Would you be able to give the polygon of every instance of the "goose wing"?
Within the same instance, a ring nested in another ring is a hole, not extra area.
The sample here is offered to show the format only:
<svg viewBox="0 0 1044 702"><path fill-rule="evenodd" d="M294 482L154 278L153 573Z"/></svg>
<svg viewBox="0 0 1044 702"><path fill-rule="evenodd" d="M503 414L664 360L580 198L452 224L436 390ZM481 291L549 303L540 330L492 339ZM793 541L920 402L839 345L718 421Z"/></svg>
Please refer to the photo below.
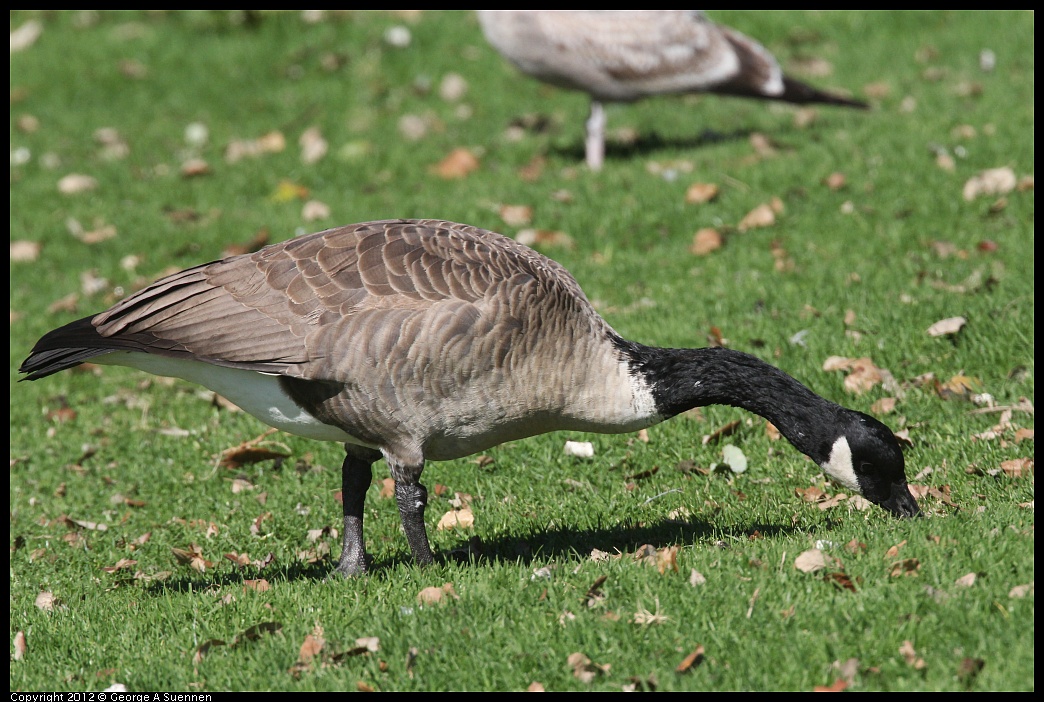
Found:
<svg viewBox="0 0 1044 702"><path fill-rule="evenodd" d="M158 281L105 311L52 332L40 340L21 370L36 379L109 351L127 350L194 359L225 366L311 379L342 380L359 370L365 359L381 359L411 349L419 340L431 347L474 342L498 327L497 346L486 351L502 355L528 325L541 316L540 306L557 305L576 310L590 307L575 279L558 264L503 236L474 227L435 220L392 220L347 226L289 240L252 253L197 266Z"/></svg>

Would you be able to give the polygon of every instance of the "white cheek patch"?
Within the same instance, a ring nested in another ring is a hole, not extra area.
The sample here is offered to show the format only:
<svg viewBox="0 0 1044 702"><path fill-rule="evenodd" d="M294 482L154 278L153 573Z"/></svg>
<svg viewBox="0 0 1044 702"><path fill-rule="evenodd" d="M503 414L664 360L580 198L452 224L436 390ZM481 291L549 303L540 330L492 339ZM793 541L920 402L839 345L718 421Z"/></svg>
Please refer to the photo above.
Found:
<svg viewBox="0 0 1044 702"><path fill-rule="evenodd" d="M851 449L846 438L842 435L834 443L827 461L820 466L825 474L838 483L861 494L861 490L854 469Z"/></svg>

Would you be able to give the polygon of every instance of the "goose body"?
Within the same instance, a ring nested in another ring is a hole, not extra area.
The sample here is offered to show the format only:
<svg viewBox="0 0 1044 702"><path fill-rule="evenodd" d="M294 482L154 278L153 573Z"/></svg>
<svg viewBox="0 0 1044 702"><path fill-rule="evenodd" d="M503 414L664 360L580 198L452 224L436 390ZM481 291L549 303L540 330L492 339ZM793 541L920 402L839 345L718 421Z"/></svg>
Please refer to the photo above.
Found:
<svg viewBox="0 0 1044 702"><path fill-rule="evenodd" d="M485 37L493 47L523 73L553 85L586 93L591 98L591 112L587 122L586 162L595 171L603 164L606 117L603 103L635 101L657 95L692 93L712 93L795 103L820 103L865 108L865 103L819 89L786 76L771 53L761 44L733 29L712 22L699 10L489 10L476 12Z"/></svg>
<svg viewBox="0 0 1044 702"><path fill-rule="evenodd" d="M188 380L216 391L268 425L306 438L343 442L344 544L337 571L348 576L366 571L362 526L364 496L372 478L372 463L385 457L393 478L403 526L416 562L432 563L423 517L427 494L420 480L425 461L459 458L511 440L563 429L615 433L638 430L697 406L728 403L770 419L796 448L810 456L834 479L900 517L918 513L907 487L902 453L891 432L877 420L822 399L783 372L753 356L726 349L658 349L622 339L596 312L573 277L562 266L509 238L471 226L435 220L387 220L331 229L181 271L125 298L107 311L72 322L43 336L19 369L32 381L89 360Z"/></svg>

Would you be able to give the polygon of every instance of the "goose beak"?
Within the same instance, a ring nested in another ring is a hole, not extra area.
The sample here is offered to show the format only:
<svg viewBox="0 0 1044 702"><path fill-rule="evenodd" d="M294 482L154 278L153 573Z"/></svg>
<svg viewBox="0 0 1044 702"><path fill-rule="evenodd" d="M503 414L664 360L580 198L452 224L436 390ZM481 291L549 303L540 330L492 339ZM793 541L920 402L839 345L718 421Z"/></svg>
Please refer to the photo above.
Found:
<svg viewBox="0 0 1044 702"><path fill-rule="evenodd" d="M903 518L921 516L921 511L906 482L893 484L890 496L881 502L880 506L898 518Z"/></svg>

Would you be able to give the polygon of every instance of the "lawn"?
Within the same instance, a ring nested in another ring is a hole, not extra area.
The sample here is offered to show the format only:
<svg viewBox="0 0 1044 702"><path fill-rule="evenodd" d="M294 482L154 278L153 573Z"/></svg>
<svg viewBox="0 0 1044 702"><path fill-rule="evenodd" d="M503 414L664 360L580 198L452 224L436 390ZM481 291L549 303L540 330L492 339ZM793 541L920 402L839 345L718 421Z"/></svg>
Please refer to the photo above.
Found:
<svg viewBox="0 0 1044 702"><path fill-rule="evenodd" d="M593 173L582 164L586 96L543 85L518 73L485 42L473 14L464 12L13 11L11 24L10 173L10 686L13 691L215 692L233 690L515 691L721 690L990 691L1034 690L1034 14L1027 12L710 12L711 17L761 40L794 77L868 101L872 109L807 108L715 96L666 97L609 107L606 167ZM569 269L607 320L626 338L671 348L720 344L761 356L833 401L878 416L903 439L908 476L927 518L899 521L850 497L755 416L727 407L705 407L633 435L551 434L506 444L478 456L427 466L428 528L437 562L424 570L413 565L380 462L366 504L369 577L327 581L340 550L340 446L275 433L202 388L121 368L87 366L23 384L16 369L42 333L96 311L169 272L340 224L398 217L440 218L485 227L528 242ZM590 459L566 454L566 440L592 442ZM474 523L440 528L441 519L466 514ZM738 451L747 459L742 473L728 457Z"/></svg>

